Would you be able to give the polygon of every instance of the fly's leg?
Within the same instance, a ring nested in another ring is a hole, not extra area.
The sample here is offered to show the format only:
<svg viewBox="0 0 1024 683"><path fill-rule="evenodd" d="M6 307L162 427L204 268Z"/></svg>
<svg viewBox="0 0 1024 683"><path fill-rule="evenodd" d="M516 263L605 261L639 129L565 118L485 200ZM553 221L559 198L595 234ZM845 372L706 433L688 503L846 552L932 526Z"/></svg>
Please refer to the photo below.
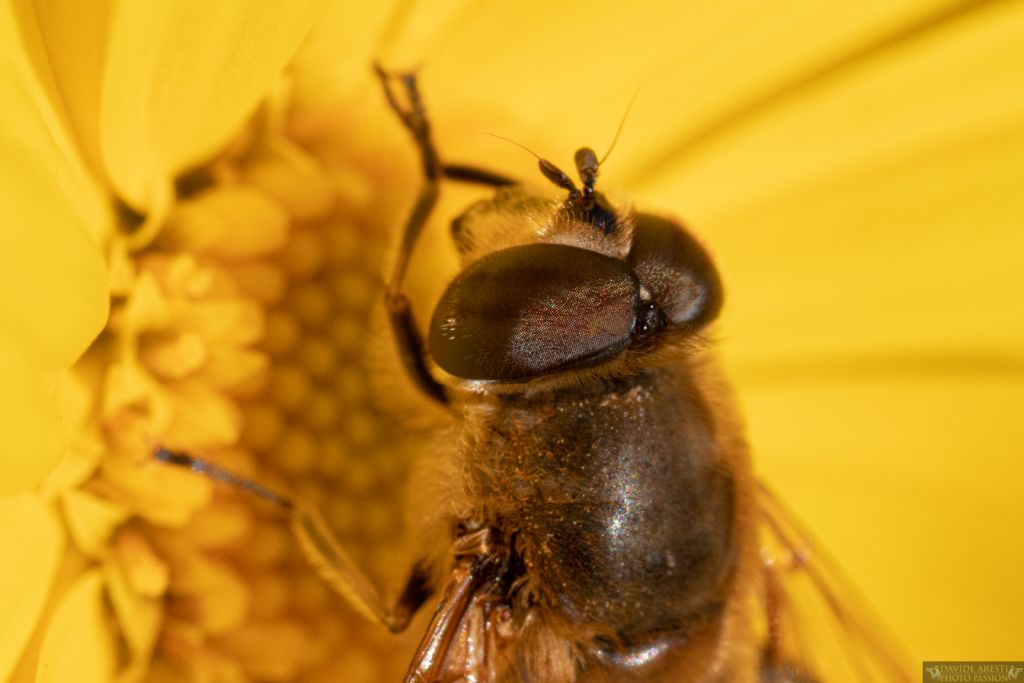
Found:
<svg viewBox="0 0 1024 683"><path fill-rule="evenodd" d="M431 594L426 569L418 565L414 566L403 590L394 605L388 605L374 586L339 543L316 509L293 500L293 505L289 511L288 520L292 531L309 563L325 583L369 619L382 623L393 632L399 632L405 629L415 612Z"/></svg>
<svg viewBox="0 0 1024 683"><path fill-rule="evenodd" d="M432 139L430 126L417 85L415 74L390 74L376 64L374 69L381 83L388 104L411 135L420 154L423 172L423 185L403 230L397 256L388 283L385 300L393 334L405 369L409 376L426 395L443 404L448 402L443 386L435 380L426 364L424 344L408 298L403 291L403 284L410 257L420 234L435 206L439 195L439 181L443 177L453 181L496 187L511 185L517 182L501 174L472 166L458 164L442 165ZM399 81L404 92L401 97L392 87L394 81Z"/></svg>
<svg viewBox="0 0 1024 683"><path fill-rule="evenodd" d="M403 291L403 284L411 255L420 234L436 204L439 194L439 182L444 172L431 136L430 125L418 90L415 74L391 75L375 64L375 72L381 83L388 104L411 135L421 157L423 173L423 184L413 208L404 225L398 252L387 286L385 303L393 334L406 372L419 388L428 396L442 404L449 403L444 388L432 375L426 363L424 342L408 298ZM401 99L393 88L393 81L400 81L405 94Z"/></svg>
<svg viewBox="0 0 1024 683"><path fill-rule="evenodd" d="M493 187L499 187L517 184L515 180L496 172L468 165L456 164L444 164L443 171L445 178L452 181Z"/></svg>
<svg viewBox="0 0 1024 683"><path fill-rule="evenodd" d="M199 458L159 448L154 455L157 459L168 464L186 468L217 481L248 492L276 506L286 518L293 534L311 566L325 583L368 619L381 623L394 632L399 632L407 626L412 616L431 594L426 569L418 564L414 567L401 594L392 606L387 604L376 588L339 543L315 507L267 488L255 482L241 477Z"/></svg>

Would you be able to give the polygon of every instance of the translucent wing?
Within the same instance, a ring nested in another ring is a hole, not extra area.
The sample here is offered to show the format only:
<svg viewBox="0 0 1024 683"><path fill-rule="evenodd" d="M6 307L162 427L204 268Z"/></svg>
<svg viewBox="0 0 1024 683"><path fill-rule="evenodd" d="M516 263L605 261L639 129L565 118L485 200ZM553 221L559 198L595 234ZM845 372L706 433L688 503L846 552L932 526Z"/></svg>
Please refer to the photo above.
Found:
<svg viewBox="0 0 1024 683"><path fill-rule="evenodd" d="M912 679L908 658L834 561L810 536L795 517L763 483L758 484L759 530L764 568L765 632L762 683L909 683Z"/></svg>
<svg viewBox="0 0 1024 683"><path fill-rule="evenodd" d="M511 611L505 601L508 591L507 554L494 549L491 528L458 538L455 545L456 562L442 591L438 606L405 677L406 683L497 683L502 665L501 651L509 642L510 633L507 626L511 620Z"/></svg>

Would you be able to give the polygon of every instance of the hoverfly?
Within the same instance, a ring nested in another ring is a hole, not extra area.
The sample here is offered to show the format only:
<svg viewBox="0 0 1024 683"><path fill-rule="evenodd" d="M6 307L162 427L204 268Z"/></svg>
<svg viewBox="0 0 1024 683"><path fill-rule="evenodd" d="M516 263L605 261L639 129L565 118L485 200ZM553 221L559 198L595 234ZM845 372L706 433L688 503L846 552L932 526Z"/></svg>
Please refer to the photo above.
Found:
<svg viewBox="0 0 1024 683"><path fill-rule="evenodd" d="M426 540L397 600L387 603L334 539L315 510L189 456L160 450L158 457L252 491L284 508L302 547L324 579L366 616L398 632L433 597L436 609L404 678L407 683L530 681L652 681L814 683L820 681L910 681L897 653L887 646L876 623L841 596L850 591L824 555L810 555L806 535L781 504L751 475L748 451L726 387L710 356L708 331L723 304L722 284L708 252L686 228L674 220L613 203L596 187L601 162L589 147L574 155L580 185L553 163L540 158L539 171L554 188L536 188L491 171L441 162L413 73L397 76L376 68L388 103L412 138L422 161L425 181L402 232L398 255L387 283L385 306L405 372L418 389L453 415L444 475L434 482L436 504L416 536ZM403 286L408 261L446 180L492 187L495 195L472 205L452 221L452 234L463 268L440 298L424 339Z"/></svg>

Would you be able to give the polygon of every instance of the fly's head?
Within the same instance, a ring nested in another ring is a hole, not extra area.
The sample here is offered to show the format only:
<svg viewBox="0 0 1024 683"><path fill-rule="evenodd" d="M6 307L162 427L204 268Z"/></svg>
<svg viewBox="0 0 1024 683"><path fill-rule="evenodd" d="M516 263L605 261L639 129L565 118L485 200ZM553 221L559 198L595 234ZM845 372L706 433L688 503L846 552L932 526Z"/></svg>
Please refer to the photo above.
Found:
<svg viewBox="0 0 1024 683"><path fill-rule="evenodd" d="M622 372L656 358L654 352L670 343L693 338L717 316L722 302L722 282L706 250L679 222L637 211L625 203L611 201L595 188L600 164L591 148L582 148L575 156L580 186L551 162L540 160L540 173L565 194L555 199L543 191L516 184L500 188L494 197L475 204L453 221L453 231L464 265L435 308L429 331L429 351L436 365L451 377L480 386L503 387L563 377L583 369Z"/></svg>

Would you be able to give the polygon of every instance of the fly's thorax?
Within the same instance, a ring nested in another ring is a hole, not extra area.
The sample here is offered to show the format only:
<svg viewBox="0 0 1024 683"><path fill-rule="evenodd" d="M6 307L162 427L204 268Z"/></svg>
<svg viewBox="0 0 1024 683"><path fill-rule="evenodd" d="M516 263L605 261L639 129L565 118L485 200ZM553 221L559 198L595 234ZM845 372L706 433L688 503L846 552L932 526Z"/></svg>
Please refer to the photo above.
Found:
<svg viewBox="0 0 1024 683"><path fill-rule="evenodd" d="M522 558L530 590L541 595L573 624L601 624L624 642L643 642L654 633L685 629L686 625L714 618L724 599L732 554L733 489L730 471L716 445L717 420L686 366L645 371L626 378L598 380L545 394L485 396L466 405L458 455L461 486L479 509L511 539Z"/></svg>
<svg viewBox="0 0 1024 683"><path fill-rule="evenodd" d="M607 199L602 195L599 200L616 216L610 230L596 230L583 213L566 209L564 198L550 189L517 184L499 188L493 197L476 202L452 221L451 230L463 267L490 253L511 247L537 243L558 244L582 248L616 258L625 258L629 251L636 220L635 212L630 204Z"/></svg>

